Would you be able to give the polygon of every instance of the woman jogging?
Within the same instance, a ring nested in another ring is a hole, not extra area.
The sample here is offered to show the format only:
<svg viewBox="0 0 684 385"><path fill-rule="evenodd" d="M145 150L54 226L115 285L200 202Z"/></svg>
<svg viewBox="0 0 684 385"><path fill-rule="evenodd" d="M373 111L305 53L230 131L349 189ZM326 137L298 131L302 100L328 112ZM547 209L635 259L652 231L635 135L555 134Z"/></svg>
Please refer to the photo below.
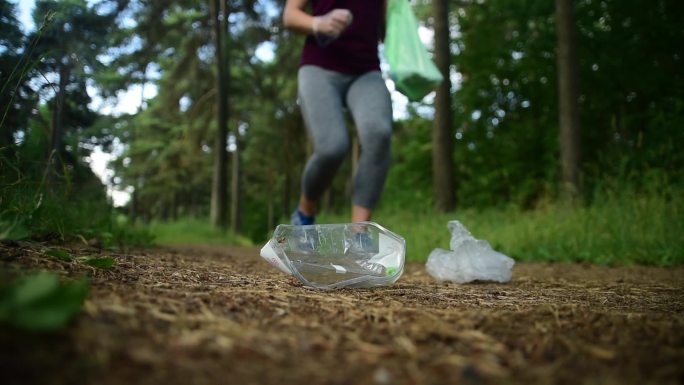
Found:
<svg viewBox="0 0 684 385"><path fill-rule="evenodd" d="M384 36L386 0L287 0L284 11L283 20L285 26L308 35L303 49L298 76L298 94L303 117L313 144L313 153L305 167L301 182L302 190L299 205L292 215L292 225L314 224L318 201L331 183L337 170L346 156L350 143L344 115L347 109L354 122L360 142L361 152L353 187L352 222L371 220L372 213L378 202L384 185L390 163L390 147L392 127L392 109L390 96L380 72L378 52L378 43Z"/></svg>

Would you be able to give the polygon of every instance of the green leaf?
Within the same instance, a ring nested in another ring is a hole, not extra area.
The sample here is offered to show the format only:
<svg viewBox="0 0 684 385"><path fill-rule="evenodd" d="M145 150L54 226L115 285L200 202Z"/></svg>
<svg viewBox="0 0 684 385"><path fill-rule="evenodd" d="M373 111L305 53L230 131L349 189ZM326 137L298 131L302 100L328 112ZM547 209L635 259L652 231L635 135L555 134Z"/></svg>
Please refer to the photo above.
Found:
<svg viewBox="0 0 684 385"><path fill-rule="evenodd" d="M11 223L7 221L0 221L0 240L19 240L24 239L30 236L31 232L25 224L18 221Z"/></svg>
<svg viewBox="0 0 684 385"><path fill-rule="evenodd" d="M14 289L13 301L15 305L19 305L22 306L37 301L50 295L59 287L59 279L55 274L44 272L40 272L26 277L17 283L17 285Z"/></svg>
<svg viewBox="0 0 684 385"><path fill-rule="evenodd" d="M0 299L0 320L5 322L19 329L36 332L54 331L63 327L79 312L88 293L89 281L84 278L74 281L61 281L56 274L43 272L28 276L16 283L8 292L8 298Z"/></svg>
<svg viewBox="0 0 684 385"><path fill-rule="evenodd" d="M45 255L51 256L58 259L66 261L70 261L74 258L71 254L64 250L58 249L51 249L46 252L45 251Z"/></svg>
<svg viewBox="0 0 684 385"><path fill-rule="evenodd" d="M96 257L87 257L83 262L88 265L99 268L106 269L110 268L115 264L115 260L113 258L109 257L98 258Z"/></svg>

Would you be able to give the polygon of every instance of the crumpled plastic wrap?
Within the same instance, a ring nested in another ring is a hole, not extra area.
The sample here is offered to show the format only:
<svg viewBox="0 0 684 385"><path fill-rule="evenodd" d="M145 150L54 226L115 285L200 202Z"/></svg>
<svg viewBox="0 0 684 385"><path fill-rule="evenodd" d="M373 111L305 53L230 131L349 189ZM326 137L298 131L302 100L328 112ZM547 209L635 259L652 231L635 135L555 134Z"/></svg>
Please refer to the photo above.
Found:
<svg viewBox="0 0 684 385"><path fill-rule="evenodd" d="M492 249L487 241L474 238L464 225L456 220L448 221L448 227L451 233L450 250L436 248L430 253L426 265L427 272L438 281L448 281L458 283L465 283L477 280L482 281L493 281L502 283L511 281L511 269L515 263L513 259Z"/></svg>

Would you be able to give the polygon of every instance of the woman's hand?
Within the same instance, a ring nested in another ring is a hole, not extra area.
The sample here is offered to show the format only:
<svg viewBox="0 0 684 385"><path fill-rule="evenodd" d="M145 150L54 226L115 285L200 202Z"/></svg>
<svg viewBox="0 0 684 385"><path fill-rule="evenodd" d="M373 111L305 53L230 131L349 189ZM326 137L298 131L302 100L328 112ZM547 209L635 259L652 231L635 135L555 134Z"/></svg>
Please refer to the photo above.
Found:
<svg viewBox="0 0 684 385"><path fill-rule="evenodd" d="M283 19L284 26L307 34L313 34L318 44L324 46L335 40L352 22L352 15L350 11L346 9L335 9L324 15L314 17L305 11L308 0L287 0L284 10Z"/></svg>
<svg viewBox="0 0 684 385"><path fill-rule="evenodd" d="M335 9L322 16L314 17L313 26L313 32L317 39L321 35L326 36L324 37L335 39L351 24L353 18L351 12L346 9Z"/></svg>

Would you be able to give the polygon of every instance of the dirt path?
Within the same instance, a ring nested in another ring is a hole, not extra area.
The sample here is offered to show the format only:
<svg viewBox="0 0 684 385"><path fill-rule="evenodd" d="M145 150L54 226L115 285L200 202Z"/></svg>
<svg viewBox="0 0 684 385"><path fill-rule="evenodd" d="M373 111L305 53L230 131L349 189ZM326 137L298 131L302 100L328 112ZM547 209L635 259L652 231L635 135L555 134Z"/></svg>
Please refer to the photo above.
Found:
<svg viewBox="0 0 684 385"><path fill-rule="evenodd" d="M112 269L98 270L73 262L59 261L40 255L40 244L0 244L0 269L48 268L73 277L88 271L92 276L92 291L81 315L67 330L52 336L27 336L2 328L0 367L4 384L57 384L86 383L113 384L443 384L684 384L684 268L608 267L571 264L518 263L511 284L438 284L427 275L422 264L410 264L402 278L392 287L321 292L307 289L263 262L252 248L178 247L115 255L118 264ZM92 255L94 251L72 250L74 254Z"/></svg>

